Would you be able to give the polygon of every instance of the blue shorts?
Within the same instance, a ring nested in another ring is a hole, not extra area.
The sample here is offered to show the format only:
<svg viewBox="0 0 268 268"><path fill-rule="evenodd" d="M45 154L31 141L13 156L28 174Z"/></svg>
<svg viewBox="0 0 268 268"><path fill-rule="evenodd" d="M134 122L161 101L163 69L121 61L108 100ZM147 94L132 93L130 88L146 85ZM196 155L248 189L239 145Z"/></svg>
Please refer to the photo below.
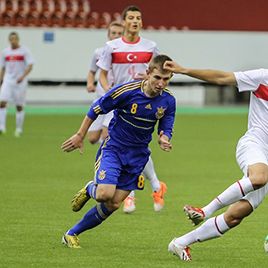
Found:
<svg viewBox="0 0 268 268"><path fill-rule="evenodd" d="M112 146L107 144L101 146L98 151L96 158L95 167L95 182L98 184L108 184L117 185L116 189L127 190L142 190L144 187L144 177L141 175L145 166L148 161L150 154L149 148L123 148Z"/></svg>

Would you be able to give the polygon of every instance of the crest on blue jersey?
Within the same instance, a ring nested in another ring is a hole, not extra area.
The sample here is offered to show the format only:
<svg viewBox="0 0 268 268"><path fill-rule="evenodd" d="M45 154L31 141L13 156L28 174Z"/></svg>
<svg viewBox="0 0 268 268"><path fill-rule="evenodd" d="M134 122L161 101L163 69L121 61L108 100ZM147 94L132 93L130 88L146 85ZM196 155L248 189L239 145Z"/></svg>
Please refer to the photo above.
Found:
<svg viewBox="0 0 268 268"><path fill-rule="evenodd" d="M102 170L100 171L98 176L99 180L104 180L106 176L106 171L104 170Z"/></svg>
<svg viewBox="0 0 268 268"><path fill-rule="evenodd" d="M156 115L156 117L158 120L162 118L164 115L164 111L165 113L166 108L165 108L161 106L162 107L157 107L157 111L155 115Z"/></svg>

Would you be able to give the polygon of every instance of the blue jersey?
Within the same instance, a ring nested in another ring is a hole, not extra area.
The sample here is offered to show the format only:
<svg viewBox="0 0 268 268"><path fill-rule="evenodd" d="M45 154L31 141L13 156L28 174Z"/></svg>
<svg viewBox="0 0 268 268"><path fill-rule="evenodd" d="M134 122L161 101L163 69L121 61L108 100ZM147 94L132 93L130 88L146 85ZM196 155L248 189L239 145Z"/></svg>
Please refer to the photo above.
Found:
<svg viewBox="0 0 268 268"><path fill-rule="evenodd" d="M110 90L102 97L93 103L87 115L93 120L95 120L99 114L105 114L114 109L114 116L109 126L109 134L110 138L108 143L111 145L133 147L147 147L152 138L152 134L158 121L158 133L163 130L165 135L171 138L172 134L175 116L176 106L175 98L168 89L164 89L161 94L155 97L150 97L146 96L142 89L144 81L134 81L116 86Z"/></svg>

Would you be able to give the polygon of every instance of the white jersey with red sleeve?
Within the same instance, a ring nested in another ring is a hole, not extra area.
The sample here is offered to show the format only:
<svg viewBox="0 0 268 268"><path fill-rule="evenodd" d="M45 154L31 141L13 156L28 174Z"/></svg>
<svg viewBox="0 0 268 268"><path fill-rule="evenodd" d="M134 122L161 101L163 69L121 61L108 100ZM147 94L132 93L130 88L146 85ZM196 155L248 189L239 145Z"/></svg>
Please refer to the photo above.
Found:
<svg viewBox="0 0 268 268"><path fill-rule="evenodd" d="M114 80L114 84L119 84L131 81L137 79L138 74L145 74L149 62L151 58L159 54L159 51L157 47L155 42L139 37L138 41L133 43L127 42L123 37L107 42L102 54L97 64L100 68L107 71L111 69L113 73Z"/></svg>
<svg viewBox="0 0 268 268"><path fill-rule="evenodd" d="M15 81L21 76L23 75L25 70L27 66L33 64L34 62L33 58L30 52L26 47L20 46L19 48L13 49L10 47L7 48L2 51L0 59L0 66L1 68L5 68L4 80Z"/></svg>
<svg viewBox="0 0 268 268"><path fill-rule="evenodd" d="M238 86L239 92L247 91L251 91L249 111L248 122L248 129L247 134L256 138L268 147L268 69L259 69L242 72L236 72L234 73Z"/></svg>
<svg viewBox="0 0 268 268"><path fill-rule="evenodd" d="M96 73L97 79L98 80L98 75L99 67L97 66L97 62L98 62L103 52L104 48L105 47L101 47L96 49L95 50L92 57L90 61L89 67L89 71ZM96 92L99 97L104 95L106 92L101 85L99 81L98 81L96 87ZM109 70L108 73L108 82L110 86L111 84L112 86L113 82L112 70Z"/></svg>

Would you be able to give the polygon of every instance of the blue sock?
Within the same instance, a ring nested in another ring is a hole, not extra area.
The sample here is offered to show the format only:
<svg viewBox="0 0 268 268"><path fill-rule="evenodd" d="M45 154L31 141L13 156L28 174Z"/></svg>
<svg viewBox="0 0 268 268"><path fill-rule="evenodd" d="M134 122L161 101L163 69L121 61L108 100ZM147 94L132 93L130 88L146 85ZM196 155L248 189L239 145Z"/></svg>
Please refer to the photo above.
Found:
<svg viewBox="0 0 268 268"><path fill-rule="evenodd" d="M93 181L87 186L86 190L87 188L87 193L91 198L96 199L96 192L97 186Z"/></svg>
<svg viewBox="0 0 268 268"><path fill-rule="evenodd" d="M91 208L85 215L81 221L79 222L74 226L66 233L69 235L74 235L74 234L78 235L83 232L89 229L91 229L99 225L100 224L108 217L114 212L112 211L108 211L108 210L103 203L98 203L95 207Z"/></svg>

